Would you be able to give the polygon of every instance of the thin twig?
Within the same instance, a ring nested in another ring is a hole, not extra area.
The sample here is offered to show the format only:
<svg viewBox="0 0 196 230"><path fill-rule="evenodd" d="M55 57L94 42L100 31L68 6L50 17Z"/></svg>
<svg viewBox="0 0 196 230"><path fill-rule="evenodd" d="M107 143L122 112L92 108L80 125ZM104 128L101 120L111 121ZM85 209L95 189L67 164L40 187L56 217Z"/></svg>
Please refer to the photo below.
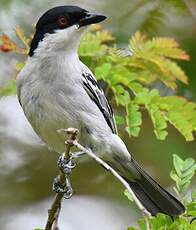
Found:
<svg viewBox="0 0 196 230"><path fill-rule="evenodd" d="M114 169L108 164L96 155L91 151L87 149L81 145L79 144L77 140L75 140L71 143L80 150L88 155L101 165L107 170L120 181L129 192L132 196L133 199L138 207L144 215L146 217L151 217L151 215L145 208L138 199L135 195L133 191L131 189L129 185Z"/></svg>
<svg viewBox="0 0 196 230"><path fill-rule="evenodd" d="M45 228L45 230L58 230L58 219L60 212L61 208L61 204L64 193L59 193L55 195L55 198L52 204L50 209L48 211L48 217L47 222ZM78 130L73 128L68 128L70 129L64 130L69 136L70 134L70 137L68 141L66 143L66 147L65 151L63 155L65 160L69 160L70 156L70 151L72 146L73 146L72 142L75 140L78 133ZM58 176L61 184L64 184L65 182L65 174L60 170L59 169L59 174Z"/></svg>

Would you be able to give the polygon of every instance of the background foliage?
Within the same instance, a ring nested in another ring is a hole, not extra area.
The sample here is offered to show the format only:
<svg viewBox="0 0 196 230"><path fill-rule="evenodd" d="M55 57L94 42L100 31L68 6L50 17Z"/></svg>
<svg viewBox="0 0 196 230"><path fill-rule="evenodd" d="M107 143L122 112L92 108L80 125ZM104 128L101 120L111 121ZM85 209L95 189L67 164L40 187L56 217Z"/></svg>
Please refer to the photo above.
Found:
<svg viewBox="0 0 196 230"><path fill-rule="evenodd" d="M151 230L194 230L196 226L196 191L192 191L190 198L187 190L191 188L190 187L191 178L192 179L196 170L196 164L194 158L188 158L184 160L178 156L174 154L173 157L173 163L174 169L171 171L170 176L175 182L174 190L179 199L182 201L186 208L185 213L179 217L174 217L174 219L168 216L163 214L159 214L155 217L148 219L149 225ZM145 219L141 219L138 221L139 229L142 230L148 230ZM129 194L125 193L128 199L132 201L132 199ZM138 230L138 228L131 227L127 230Z"/></svg>

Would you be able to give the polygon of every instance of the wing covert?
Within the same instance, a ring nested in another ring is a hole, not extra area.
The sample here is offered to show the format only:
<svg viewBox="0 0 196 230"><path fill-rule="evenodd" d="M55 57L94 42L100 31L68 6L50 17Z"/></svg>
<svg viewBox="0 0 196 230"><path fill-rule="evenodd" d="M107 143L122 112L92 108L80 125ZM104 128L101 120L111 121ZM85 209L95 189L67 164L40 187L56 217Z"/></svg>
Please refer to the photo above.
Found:
<svg viewBox="0 0 196 230"><path fill-rule="evenodd" d="M94 102L100 110L102 113L107 123L111 129L113 133L117 134L117 130L112 109L107 100L102 89L98 84L96 80L92 74L88 72L83 72L82 77L83 84L86 91L89 96Z"/></svg>

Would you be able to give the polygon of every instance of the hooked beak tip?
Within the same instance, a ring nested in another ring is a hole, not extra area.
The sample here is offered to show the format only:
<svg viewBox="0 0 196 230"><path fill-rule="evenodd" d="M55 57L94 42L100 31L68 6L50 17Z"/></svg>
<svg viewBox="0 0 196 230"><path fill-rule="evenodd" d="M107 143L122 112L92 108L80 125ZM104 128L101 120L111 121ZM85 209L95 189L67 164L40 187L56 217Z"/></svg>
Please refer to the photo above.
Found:
<svg viewBox="0 0 196 230"><path fill-rule="evenodd" d="M85 26L98 23L104 21L107 17L104 15L96 13L87 12L85 17L84 18L80 20L79 25L79 27Z"/></svg>

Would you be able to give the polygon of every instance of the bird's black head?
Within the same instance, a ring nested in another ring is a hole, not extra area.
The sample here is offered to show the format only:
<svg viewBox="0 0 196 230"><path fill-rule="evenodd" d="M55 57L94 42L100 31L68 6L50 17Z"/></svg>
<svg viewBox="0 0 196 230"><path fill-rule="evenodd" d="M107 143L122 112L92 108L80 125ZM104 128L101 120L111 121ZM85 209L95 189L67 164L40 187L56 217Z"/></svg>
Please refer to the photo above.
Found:
<svg viewBox="0 0 196 230"><path fill-rule="evenodd" d="M58 30L64 30L74 25L75 25L79 28L92 24L100 22L106 19L107 18L103 15L94 13L91 13L86 10L76 6L58 6L60 7L55 7L49 10L41 16L36 25L36 31L30 47L29 56L33 56L35 50L38 46L40 41L42 41L45 35L48 34L52 34L56 32Z"/></svg>

